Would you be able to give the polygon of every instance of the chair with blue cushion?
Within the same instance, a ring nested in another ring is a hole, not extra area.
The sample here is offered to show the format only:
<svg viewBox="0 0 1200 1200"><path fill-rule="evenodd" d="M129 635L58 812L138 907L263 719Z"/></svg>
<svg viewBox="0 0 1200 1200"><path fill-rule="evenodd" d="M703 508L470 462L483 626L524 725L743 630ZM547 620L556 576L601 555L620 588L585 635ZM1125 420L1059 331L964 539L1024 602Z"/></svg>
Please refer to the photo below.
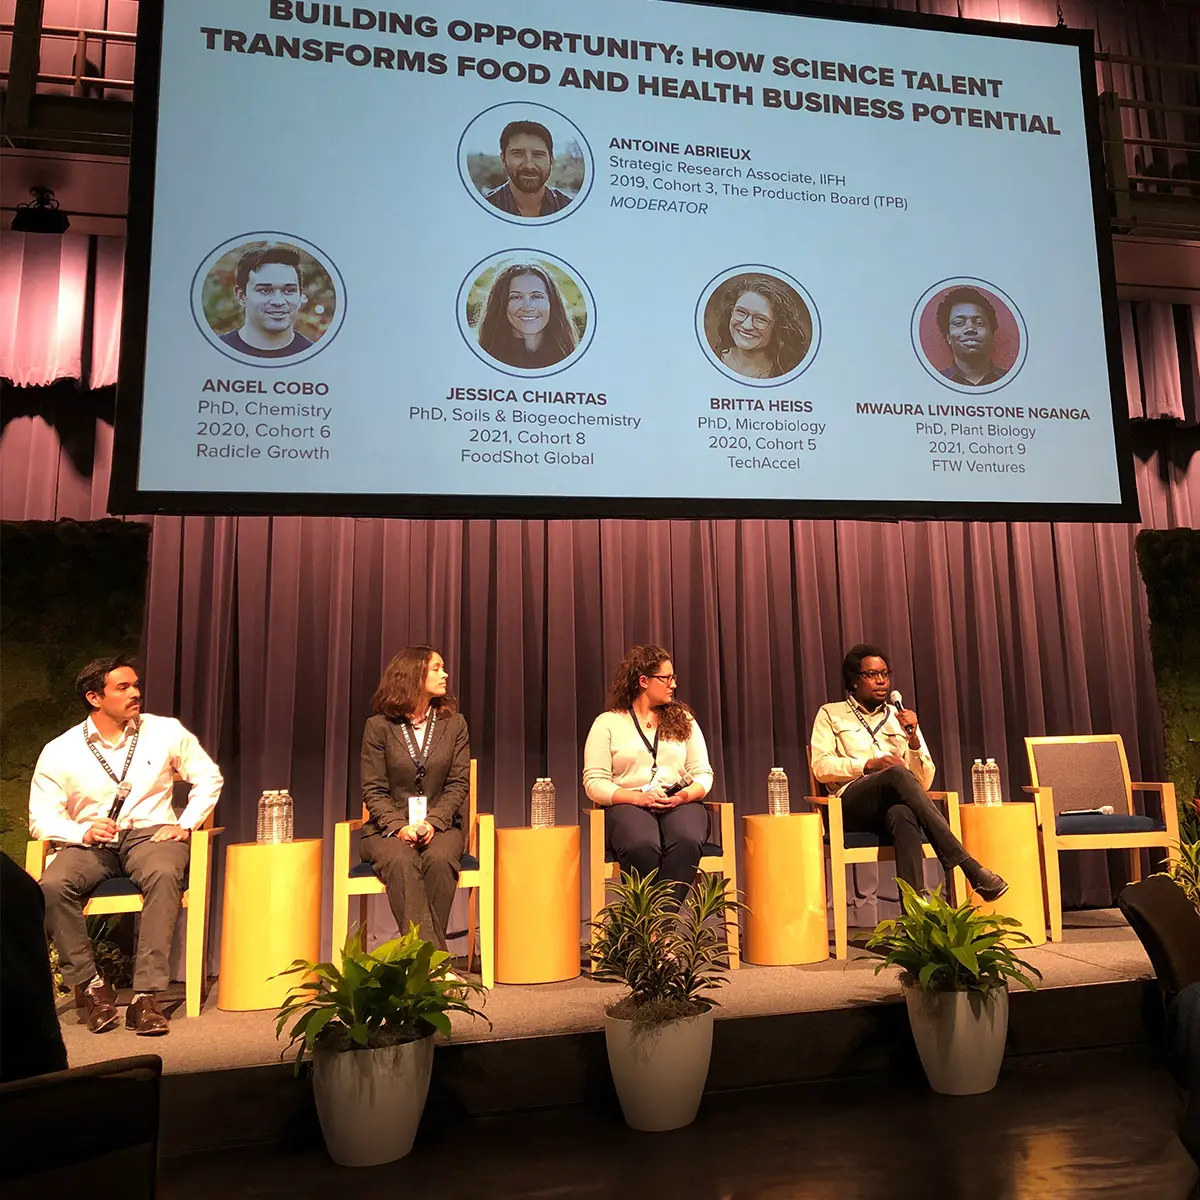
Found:
<svg viewBox="0 0 1200 1200"><path fill-rule="evenodd" d="M590 919L592 923L592 943L594 947L598 934L594 926L605 903L605 895L608 882L619 878L619 864L607 845L603 806L587 810L589 829L589 859ZM711 818L716 815L721 844L707 841L702 844L698 871L722 875L727 881L727 894L735 898L737 894L737 873L733 805L728 802L704 801ZM728 953L730 970L740 967L740 942L738 922L732 921L728 927Z"/></svg>
<svg viewBox="0 0 1200 1200"><path fill-rule="evenodd" d="M225 830L221 827L213 827L211 814L189 837L189 864L181 904L188 912L185 951L185 1012L188 1017L200 1016L207 983L205 952L209 902L209 866L212 856L212 839ZM83 907L84 917L142 912L143 895L130 877L118 877L103 881L90 893ZM26 871L39 882L53 851L50 841L29 841L26 853Z"/></svg>
<svg viewBox="0 0 1200 1200"><path fill-rule="evenodd" d="M1025 738L1032 785L1024 789L1036 801L1042 849L1050 941L1062 941L1062 905L1058 854L1064 850L1123 849L1130 851L1133 883L1141 879L1140 852L1143 848L1162 848L1170 861L1177 856L1179 833L1174 784L1131 782L1128 763L1120 734ZM1158 818L1137 813L1133 801L1133 791L1157 792L1161 812ZM1098 811L1105 807L1113 808L1111 816Z"/></svg>
<svg viewBox="0 0 1200 1200"><path fill-rule="evenodd" d="M470 768L467 854L462 855L457 883L458 888L478 889L468 899L468 970L473 968L475 949L476 912L478 906L479 953L482 982L489 989L495 986L494 961L495 840L493 815L477 813L477 762L472 758ZM351 897L359 898L359 923L366 925L368 897L386 892L384 885L369 862L351 862L351 833L361 828L370 815L364 804L361 818L336 823L334 838L334 856L332 945L335 953L344 946L349 929L349 910Z"/></svg>
<svg viewBox="0 0 1200 1200"><path fill-rule="evenodd" d="M807 749L809 777L809 793L804 799L823 815L826 847L828 856L834 924L834 958L846 959L848 952L847 866L895 860L894 847L882 843L877 835L870 833L845 832L841 797L827 793L823 785L818 783L812 769L812 746ZM956 838L962 839L958 792L931 791L927 793L931 799L944 805L946 818ZM954 903L956 896L966 895L961 869L951 871L947 883L948 899ZM937 858L932 846L926 838L922 847L925 858Z"/></svg>

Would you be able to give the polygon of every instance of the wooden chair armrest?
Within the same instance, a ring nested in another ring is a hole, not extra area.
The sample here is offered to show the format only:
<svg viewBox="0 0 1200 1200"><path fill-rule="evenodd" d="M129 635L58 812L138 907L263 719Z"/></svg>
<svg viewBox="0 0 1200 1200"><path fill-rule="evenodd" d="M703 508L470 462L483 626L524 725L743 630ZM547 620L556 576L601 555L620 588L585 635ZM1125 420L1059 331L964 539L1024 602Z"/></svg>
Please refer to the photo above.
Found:
<svg viewBox="0 0 1200 1200"><path fill-rule="evenodd" d="M364 821L361 817L344 821L337 822L335 827L345 827L348 832L356 831L362 828Z"/></svg>
<svg viewBox="0 0 1200 1200"><path fill-rule="evenodd" d="M49 840L32 840L27 843L25 863L25 870L33 878L39 881L44 872L49 851Z"/></svg>
<svg viewBox="0 0 1200 1200"><path fill-rule="evenodd" d="M1137 782L1131 783L1131 790L1157 792L1160 800L1161 812L1164 821L1170 832L1170 824L1167 813L1177 814L1176 792L1174 782Z"/></svg>
<svg viewBox="0 0 1200 1200"><path fill-rule="evenodd" d="M1037 796L1042 793L1052 792L1051 788L1043 786L1024 785L1021 790L1026 793Z"/></svg>
<svg viewBox="0 0 1200 1200"><path fill-rule="evenodd" d="M801 798L807 803L820 806L827 806L831 797L827 795L808 795Z"/></svg>

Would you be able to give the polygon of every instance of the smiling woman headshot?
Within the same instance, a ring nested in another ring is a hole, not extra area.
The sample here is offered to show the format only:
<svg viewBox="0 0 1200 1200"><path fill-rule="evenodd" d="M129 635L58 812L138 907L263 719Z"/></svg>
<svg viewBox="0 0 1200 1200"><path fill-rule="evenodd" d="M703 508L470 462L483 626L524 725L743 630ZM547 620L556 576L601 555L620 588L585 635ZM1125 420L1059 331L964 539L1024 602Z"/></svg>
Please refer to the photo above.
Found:
<svg viewBox="0 0 1200 1200"><path fill-rule="evenodd" d="M478 330L479 347L497 361L516 368L533 369L554 365L573 353L578 342L578 336L559 289L547 269L536 262L520 262L508 266L497 275L489 290Z"/></svg>
<svg viewBox="0 0 1200 1200"><path fill-rule="evenodd" d="M706 320L711 348L727 369L748 378L774 378L788 374L803 361L811 342L812 319L803 301L793 288L780 280L766 274L747 274L733 277L720 287L709 302L709 314L715 313L715 321Z"/></svg>

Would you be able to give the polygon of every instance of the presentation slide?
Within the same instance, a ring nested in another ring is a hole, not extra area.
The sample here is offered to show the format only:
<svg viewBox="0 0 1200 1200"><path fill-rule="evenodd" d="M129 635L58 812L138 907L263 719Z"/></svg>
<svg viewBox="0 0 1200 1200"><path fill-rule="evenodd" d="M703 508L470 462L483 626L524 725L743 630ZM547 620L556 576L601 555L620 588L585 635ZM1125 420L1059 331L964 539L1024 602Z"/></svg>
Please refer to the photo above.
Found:
<svg viewBox="0 0 1200 1200"><path fill-rule="evenodd" d="M565 5L554 0L440 0L414 11L283 0L176 0L163 6L155 131L135 144L135 189L153 173L148 247L143 313L130 306L117 445L133 502L166 510L294 511L717 514L874 511L934 515L1119 511L1129 486L1119 459L1102 284L1079 45L1042 30L872 24L869 10L846 20L647 0Z"/></svg>

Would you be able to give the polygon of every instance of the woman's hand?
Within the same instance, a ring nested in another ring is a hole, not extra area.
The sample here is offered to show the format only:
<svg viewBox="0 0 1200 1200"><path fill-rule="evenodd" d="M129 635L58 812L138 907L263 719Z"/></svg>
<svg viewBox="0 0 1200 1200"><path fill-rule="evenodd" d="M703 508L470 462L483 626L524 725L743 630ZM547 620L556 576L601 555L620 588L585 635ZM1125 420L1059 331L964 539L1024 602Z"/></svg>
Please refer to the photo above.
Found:
<svg viewBox="0 0 1200 1200"><path fill-rule="evenodd" d="M434 829L426 820L413 824L407 825L400 829L396 836L405 841L418 846L426 845L432 840Z"/></svg>

